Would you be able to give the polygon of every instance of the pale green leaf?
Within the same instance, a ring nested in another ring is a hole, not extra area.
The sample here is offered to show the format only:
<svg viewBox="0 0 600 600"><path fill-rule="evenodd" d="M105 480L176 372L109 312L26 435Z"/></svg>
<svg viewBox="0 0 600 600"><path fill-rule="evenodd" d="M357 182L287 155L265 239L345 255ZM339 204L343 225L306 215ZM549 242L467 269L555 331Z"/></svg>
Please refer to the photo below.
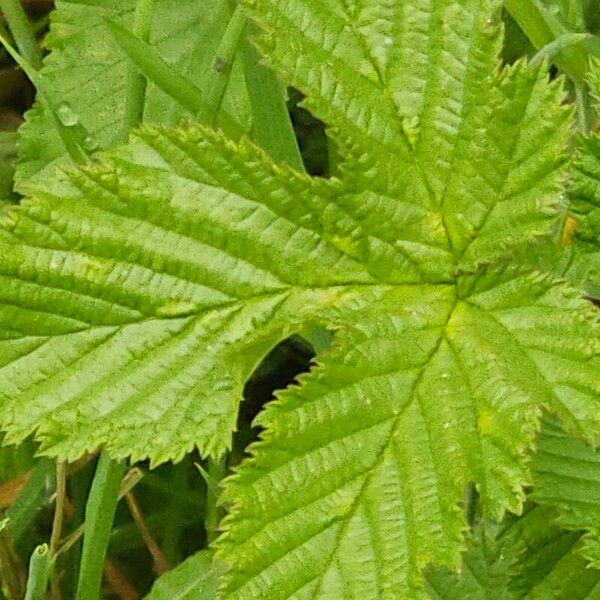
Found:
<svg viewBox="0 0 600 600"><path fill-rule="evenodd" d="M493 257L504 249L506 231L511 230L511 244L547 230L547 217L556 207L557 191L562 179L557 167L563 159L561 147L570 126L569 111L559 107L561 85L547 85L545 72L528 70L521 64L498 76L498 55L502 40L496 18L499 2L474 0L460 3L445 1L433 4L415 0L408 2L361 0L357 2L287 0L283 2L248 1L250 12L266 31L258 43L272 65L308 96L306 104L331 127L331 134L345 151L347 180L358 179L356 186L366 185L442 216L451 247L466 266Z"/></svg>
<svg viewBox="0 0 600 600"><path fill-rule="evenodd" d="M61 0L52 14L52 25L48 43L51 52L42 71L45 83L54 89L53 97L59 106L69 111L66 123L82 124L89 133L89 150L114 146L120 139L125 106L124 98L126 82L127 59L108 30L104 18L111 17L122 20L130 28L136 0L92 0L84 2ZM157 0L154 12L151 42L164 59L198 86L202 82L206 69L213 69L214 53L228 21L229 9L227 3L220 0L187 1L179 2L176 11L169 0ZM19 164L16 175L17 184L22 187L35 176L42 178L65 156L64 147L56 132L51 116L40 102L27 115L26 123L20 130ZM224 99L221 123L232 134L250 130L249 109L242 64L238 59L234 65L229 90ZM149 85L144 116L145 121L176 125L181 119L193 117L191 113L155 86Z"/></svg>
<svg viewBox="0 0 600 600"><path fill-rule="evenodd" d="M251 143L236 144L200 126L143 128L128 147L104 156L99 163L31 186L30 198L7 214L0 238L0 422L16 441L35 431L45 453L71 459L102 444L112 456L163 462L198 447L203 454L220 455L229 445L244 384L264 356L282 340L318 326L334 333L332 347L319 353L315 369L286 391L258 417L265 436L236 476L226 486L225 501L231 510L217 560L226 570L222 594L227 599L423 597L421 569L432 562L458 568L466 524L459 504L466 484L476 483L487 516L500 519L507 509L518 512L532 478L528 464L543 407L558 416L570 433L592 441L600 431L600 326L597 313L576 287L508 259L520 248L555 231L565 213L561 194L571 120L559 82L548 82L546 72L521 64L501 71L495 54L501 42L496 2L341 0L256 0L250 11L263 29L260 45L331 127L346 160L340 178L314 179L273 163Z"/></svg>
<svg viewBox="0 0 600 600"><path fill-rule="evenodd" d="M537 275L523 275L509 270L488 272L458 282L458 297L449 287L398 289L361 313L355 327L338 334L336 350L324 356L315 372L302 380L302 387L288 390L262 414L259 422L266 430L265 439L255 450L255 457L229 485L226 500L234 505L222 551L233 569L226 577L227 598L254 598L270 593L272 598L309 597L335 597L356 598L382 598L398 589L411 598L419 586L418 570L429 562L451 564L459 550L463 519L457 503L468 480L477 481L487 513L499 518L506 507L518 512L522 499L520 488L531 480L522 458L534 442L540 405L549 406L581 433L596 431L598 382L598 335L590 341L589 328L597 328L591 308L586 319L584 305L564 287Z"/></svg>
<svg viewBox="0 0 600 600"><path fill-rule="evenodd" d="M216 600L216 579L213 574L212 554L205 550L197 553L161 577L154 585L150 593L146 596L146 600Z"/></svg>

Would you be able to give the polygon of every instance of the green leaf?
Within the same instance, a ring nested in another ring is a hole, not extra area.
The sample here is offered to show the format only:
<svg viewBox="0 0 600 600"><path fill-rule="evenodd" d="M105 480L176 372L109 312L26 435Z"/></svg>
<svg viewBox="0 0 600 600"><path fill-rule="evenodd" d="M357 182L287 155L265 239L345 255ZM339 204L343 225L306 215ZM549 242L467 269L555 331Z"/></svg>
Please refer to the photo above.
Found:
<svg viewBox="0 0 600 600"><path fill-rule="evenodd" d="M502 536L506 544L513 547L525 545L524 553L521 557L513 581L513 588L517 599L534 600L596 600L600 586L600 571L590 568L581 555L580 551L582 542L580 533L563 530L555 524L556 513L543 507L534 507L523 516L512 521Z"/></svg>
<svg viewBox="0 0 600 600"><path fill-rule="evenodd" d="M197 553L160 578L154 585L151 592L146 596L146 600L214 600L216 596L216 582L213 573L212 554L205 550Z"/></svg>
<svg viewBox="0 0 600 600"><path fill-rule="evenodd" d="M561 87L548 86L543 72L529 71L521 64L497 77L497 56L502 40L492 14L495 2L442 3L434 9L417 9L415 4L361 2L350 8L336 0L321 7L290 1L288 11L273 6L271 2L249 2L251 15L269 32L258 41L268 61L309 97L305 104L331 127L331 132L346 155L346 167L341 166L347 179L372 177L371 187L433 211L444 207L444 224L451 246L466 264L488 259L502 250L500 230L513 229L512 243L529 238L532 230L543 229L543 215L552 212L560 179L555 168L561 159L558 150L570 124L569 112L555 104L562 95ZM332 50L318 46L321 39L338 40ZM480 150L494 147L494 156ZM523 124L532 125L523 136ZM533 181L539 182L540 188L531 189ZM465 41L456 45L456 35ZM438 23L450 23L446 29Z"/></svg>
<svg viewBox="0 0 600 600"><path fill-rule="evenodd" d="M127 59L108 30L104 21L106 17L122 20L130 29L136 0L92 0L84 2L63 0L52 14L52 27L47 42L52 51L42 70L43 79L53 88L57 103L71 110L79 124L83 124L98 148L109 148L120 142L121 130L125 109L123 98L126 84ZM209 0L202 2L186 0L174 12L170 0L156 0L151 41L161 56L195 84L200 86L207 71L213 69L214 53L228 22L229 8L224 0ZM27 121L21 129L20 157L16 175L17 186L22 187L33 177L42 178L64 159L64 147L54 130L51 114L38 102L27 115ZM220 125L233 135L250 130L249 107L241 60L236 60L221 114ZM173 124L194 115L154 85L149 85L144 117L146 121Z"/></svg>
<svg viewBox="0 0 600 600"><path fill-rule="evenodd" d="M575 244L573 262L580 265L580 269L586 271L587 288L592 296L600 297L600 136L594 135L581 141L579 164L575 171L570 192L571 203L570 208L576 220L574 235Z"/></svg>
<svg viewBox="0 0 600 600"><path fill-rule="evenodd" d="M523 550L522 546L517 545L513 546L503 542L501 538L501 528L489 523L479 525L469 538L469 546L463 557L460 572L455 573L447 569L429 569L426 575L426 589L431 600L490 600L516 600L516 596L511 588L513 575Z"/></svg>
<svg viewBox="0 0 600 600"><path fill-rule="evenodd" d="M234 507L222 550L233 570L227 576L228 598L260 597L268 589L278 589L277 598L288 598L301 589L318 597L336 596L344 588L356 590L356 597L383 597L392 589L416 589L422 562L451 562L458 552L463 519L456 505L466 482L477 480L487 513L499 518L505 508L520 510L519 489L530 480L522 459L539 424L532 403L550 405L568 421L573 410L580 419L571 426L593 427L594 398L598 396L597 363L575 365L586 343L586 328L595 326L592 312L586 325L577 314L583 307L563 289L534 275L522 276L508 271L485 273L474 280L460 281L458 299L442 288L436 293L420 288L382 298L361 317L355 333L338 338L338 349L321 360L321 367L302 381L302 388L283 392L278 403L270 405L258 422L266 429L265 439L255 450L255 457L230 484L226 498ZM559 345L552 341L555 335L564 337ZM568 339L570 348L557 349Z"/></svg>
<svg viewBox="0 0 600 600"><path fill-rule="evenodd" d="M464 556L460 572L455 574L445 569L429 569L426 585L430 597L434 600L490 599L499 600L589 600L597 598L600 581L600 571L588 567L580 554L582 542L578 533L561 529L556 523L556 513L550 509L531 506L520 518L510 517L500 525L487 522L480 524L470 538L470 544Z"/></svg>
<svg viewBox="0 0 600 600"><path fill-rule="evenodd" d="M537 450L532 466L535 474L533 499L540 504L558 508L559 514L558 522L563 528L578 531L586 530L588 534L584 537L582 553L596 568L600 568L600 451L591 447L584 442L567 435L561 427L553 420L547 420L542 428Z"/></svg>
<svg viewBox="0 0 600 600"><path fill-rule="evenodd" d="M223 598L410 598L423 596L421 570L431 562L458 567L466 526L460 504L466 484L476 483L486 515L498 519L508 510L519 512L532 477L527 462L538 432L542 407L557 415L570 433L592 441L600 431L600 325L596 311L575 287L533 268L509 263L517 250L557 231L565 211L562 194L572 111L564 107L562 84L523 63L500 71L497 53L502 43L495 2L441 0L433 6L418 1L264 1L247 3L262 32L259 44L272 64L300 89L340 146L340 178L314 179L275 163L249 142L234 143L202 126L142 128L127 147L107 154L97 163L30 186L30 198L6 214L0 240L0 421L15 441L35 431L45 453L71 459L102 444L111 456L160 461L177 460L195 447L217 458L230 446L243 387L264 356L282 340L320 327L333 332L333 345L319 354L314 370L284 392L258 417L265 436L226 488L224 501L230 509L216 563L224 567Z"/></svg>

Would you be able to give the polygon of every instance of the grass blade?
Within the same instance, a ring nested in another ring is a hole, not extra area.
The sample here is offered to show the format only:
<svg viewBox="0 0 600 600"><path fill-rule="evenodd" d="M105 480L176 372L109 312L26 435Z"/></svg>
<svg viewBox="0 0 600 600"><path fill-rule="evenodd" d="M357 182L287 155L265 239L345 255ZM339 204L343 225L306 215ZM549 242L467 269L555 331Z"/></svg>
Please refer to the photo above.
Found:
<svg viewBox="0 0 600 600"><path fill-rule="evenodd" d="M198 86L181 74L158 54L152 46L136 36L119 23L111 19L106 19L107 26L121 48L136 68L150 81L193 113L203 122L214 125L228 84L231 66L247 21L239 6L234 13L217 49L214 68L207 70L202 84Z"/></svg>
<svg viewBox="0 0 600 600"><path fill-rule="evenodd" d="M504 5L529 39L536 49L540 50L562 35L572 33L537 0L507 0ZM585 83L588 61L587 51L580 46L571 46L563 49L556 58L556 65L576 83L581 84Z"/></svg>
<svg viewBox="0 0 600 600"><path fill-rule="evenodd" d="M4 14L9 27L19 50L23 56L36 71L42 67L42 56L40 48L35 38L33 27L28 18L22 6L20 0L0 0L0 8Z"/></svg>
<svg viewBox="0 0 600 600"><path fill-rule="evenodd" d="M111 19L106 19L107 26L121 48L139 71L149 80L193 113L199 113L205 109L203 94L192 81L180 74L147 43L138 38L120 24Z"/></svg>
<svg viewBox="0 0 600 600"><path fill-rule="evenodd" d="M103 567L110 534L118 499L119 491L125 468L124 463L114 461L104 452L100 457L86 507L84 531L84 540L76 600L97 600L100 595Z"/></svg>
<svg viewBox="0 0 600 600"><path fill-rule="evenodd" d="M300 171L304 171L304 166L286 104L286 94L284 86L279 82L274 73L260 62L260 55L251 43L247 41L244 48L245 74L252 110L252 131L254 140L269 154L276 160L284 163Z"/></svg>
<svg viewBox="0 0 600 600"><path fill-rule="evenodd" d="M232 66L242 35L246 26L246 18L240 6L238 6L233 13L226 30L218 46L214 63L214 68L208 71L207 79L204 83L206 112L202 115L209 124L214 125L224 96Z"/></svg>

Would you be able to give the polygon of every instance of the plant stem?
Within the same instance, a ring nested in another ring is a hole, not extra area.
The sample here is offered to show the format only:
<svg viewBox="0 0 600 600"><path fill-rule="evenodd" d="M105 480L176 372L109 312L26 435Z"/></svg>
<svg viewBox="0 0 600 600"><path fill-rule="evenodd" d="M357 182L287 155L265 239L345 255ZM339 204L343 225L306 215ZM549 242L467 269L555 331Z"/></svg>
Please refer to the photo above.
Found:
<svg viewBox="0 0 600 600"><path fill-rule="evenodd" d="M51 554L55 555L61 537L64 514L64 509L66 494L66 463L61 461L56 464L56 502L52 529L50 545L50 550Z"/></svg>
<svg viewBox="0 0 600 600"><path fill-rule="evenodd" d="M273 158L294 168L299 171L304 171L304 166L287 107L286 102L286 92L284 87L270 70L260 62L260 56L250 41L246 41L244 52L245 75L252 111L252 131L254 140ZM249 33L252 34L256 29L254 25Z"/></svg>
<svg viewBox="0 0 600 600"><path fill-rule="evenodd" d="M122 600L139 600L140 596L136 589L132 585L118 568L114 564L109 561L106 561L104 567L104 576L107 583L112 589L113 592Z"/></svg>
<svg viewBox="0 0 600 600"><path fill-rule="evenodd" d="M62 533L66 495L66 488L67 468L65 462L59 461L56 465L56 498L55 507L50 544L50 556L54 558L56 554ZM54 573L51 575L51 598L56 599L61 597L60 589L60 585Z"/></svg>
<svg viewBox="0 0 600 600"><path fill-rule="evenodd" d="M154 565L155 571L159 576L170 570L170 566L153 536L144 519L143 515L135 498L134 494L130 491L124 496L134 521L149 552L150 552Z"/></svg>
<svg viewBox="0 0 600 600"><path fill-rule="evenodd" d="M218 506L220 483L227 471L226 455L217 459L208 459L207 464L206 482L207 484L207 493L205 523L205 527L208 544L212 543L218 536L219 532L219 524L221 516L221 512Z"/></svg>
<svg viewBox="0 0 600 600"><path fill-rule="evenodd" d="M4 14L19 51L35 70L39 70L42 66L42 54L34 35L33 27L28 18L21 4L20 0L0 0L0 8Z"/></svg>
<svg viewBox="0 0 600 600"><path fill-rule="evenodd" d="M216 121L229 80L229 76L242 35L246 26L246 18L241 6L238 6L233 13L226 30L217 48L212 76L207 83L205 94L205 111L204 116L207 123L214 126Z"/></svg>
<svg viewBox="0 0 600 600"><path fill-rule="evenodd" d="M80 570L76 596L76 600L99 600L100 592L104 562L118 498L119 491L125 468L122 462L113 461L106 453L102 453L99 459L86 507L84 531L84 540Z"/></svg>
<svg viewBox="0 0 600 600"><path fill-rule="evenodd" d="M36 548L33 552L30 561L29 575L25 600L44 600L46 596L46 591L49 577L53 569L53 565L54 561L47 544L45 544Z"/></svg>
<svg viewBox="0 0 600 600"><path fill-rule="evenodd" d="M147 85L147 80L144 75L133 63L129 62L127 76L127 91L124 121L124 131L123 138L126 140L131 130L139 126L142 123ZM144 42L149 43L152 24L152 16L154 5L154 0L137 0L134 22L133 34Z"/></svg>
<svg viewBox="0 0 600 600"><path fill-rule="evenodd" d="M144 475L142 471L138 468L133 468L123 477L118 495L118 500L120 500L141 481ZM85 524L81 524L64 540L61 546L57 551L57 555L62 556L71 550L84 534Z"/></svg>

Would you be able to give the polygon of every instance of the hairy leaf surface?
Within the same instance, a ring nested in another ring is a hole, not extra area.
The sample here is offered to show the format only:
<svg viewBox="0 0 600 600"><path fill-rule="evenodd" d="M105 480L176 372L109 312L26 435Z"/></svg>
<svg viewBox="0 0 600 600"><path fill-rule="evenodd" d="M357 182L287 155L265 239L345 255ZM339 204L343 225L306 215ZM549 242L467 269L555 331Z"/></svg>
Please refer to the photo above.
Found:
<svg viewBox="0 0 600 600"><path fill-rule="evenodd" d="M421 570L432 561L458 567L465 525L460 502L466 484L475 481L489 517L522 509L523 486L532 482L527 459L536 439L542 407L558 416L570 433L592 441L600 431L600 327L595 309L570 284L510 260L511 253L554 231L561 220L565 153L571 122L560 81L548 82L545 72L522 63L501 71L496 56L501 40L497 2L424 2L256 0L247 5L263 31L260 46L274 66L305 94L312 109L329 124L343 156L340 178L316 180L274 164L251 143L229 143L223 136L200 127L142 129L128 147L105 156L99 164L32 186L29 201L7 211L0 237L0 421L16 441L35 431L45 453L72 459L103 444L114 457L150 458L153 463L176 459L195 447L216 457L229 446L244 383L269 350L285 338L318 324L334 333L333 348L319 355L314 369L259 416L265 435L224 493L231 512L218 555L224 598L410 598L423 596Z"/></svg>

